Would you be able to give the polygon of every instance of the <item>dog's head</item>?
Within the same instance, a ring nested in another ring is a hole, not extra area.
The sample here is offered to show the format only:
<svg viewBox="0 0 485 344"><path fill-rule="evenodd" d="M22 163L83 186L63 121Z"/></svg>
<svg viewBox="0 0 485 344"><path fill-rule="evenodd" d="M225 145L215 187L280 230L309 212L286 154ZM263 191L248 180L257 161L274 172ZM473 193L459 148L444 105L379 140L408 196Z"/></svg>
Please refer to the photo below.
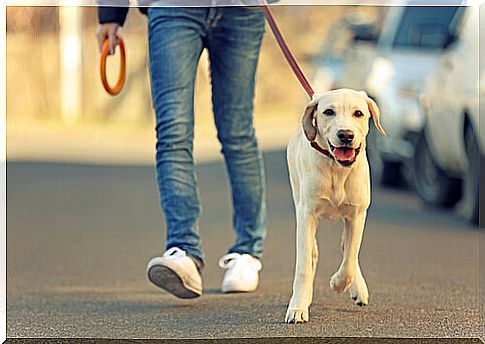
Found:
<svg viewBox="0 0 485 344"><path fill-rule="evenodd" d="M324 147L326 146L332 155L339 164L343 166L350 166L355 162L360 152L365 149L365 139L369 129L369 119L371 116L376 127L384 136L386 135L379 122L380 112L376 104L365 92L348 89L340 89L314 95L305 110L302 119L303 130L308 140L313 141L318 140Z"/></svg>

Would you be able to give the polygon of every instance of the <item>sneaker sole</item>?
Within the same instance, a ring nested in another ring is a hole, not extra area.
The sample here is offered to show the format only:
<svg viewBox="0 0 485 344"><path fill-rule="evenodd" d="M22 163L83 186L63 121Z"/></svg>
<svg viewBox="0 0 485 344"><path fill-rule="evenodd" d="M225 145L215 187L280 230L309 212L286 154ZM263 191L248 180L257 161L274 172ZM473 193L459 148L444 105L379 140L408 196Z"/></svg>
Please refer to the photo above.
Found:
<svg viewBox="0 0 485 344"><path fill-rule="evenodd" d="M174 271L169 268L161 265L157 265L150 268L148 272L148 276L150 281L155 285L160 288L174 295L179 298L184 299L192 299L201 296L201 292L194 291L186 286L183 281Z"/></svg>

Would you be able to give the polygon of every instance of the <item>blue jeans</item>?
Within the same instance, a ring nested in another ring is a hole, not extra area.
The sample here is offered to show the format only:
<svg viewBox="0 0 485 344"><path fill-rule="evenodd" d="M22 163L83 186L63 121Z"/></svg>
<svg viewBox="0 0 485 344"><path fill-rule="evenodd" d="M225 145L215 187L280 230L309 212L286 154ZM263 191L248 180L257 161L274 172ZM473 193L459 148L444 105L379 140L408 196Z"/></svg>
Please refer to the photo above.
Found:
<svg viewBox="0 0 485 344"><path fill-rule="evenodd" d="M261 258L267 227L267 218L263 158L256 141L252 118L255 74L265 22L262 10L255 8L229 7L197 8L151 7L148 12L148 22L150 70L153 105L156 113L156 169L162 208L165 216L167 235L166 248L179 247L202 262L203 258L199 235L198 221L201 209L193 156L194 112L194 84L198 62L203 49L207 48L209 53L212 84L212 99L215 122L230 181L233 205L233 224L237 239L228 252L247 253Z"/></svg>

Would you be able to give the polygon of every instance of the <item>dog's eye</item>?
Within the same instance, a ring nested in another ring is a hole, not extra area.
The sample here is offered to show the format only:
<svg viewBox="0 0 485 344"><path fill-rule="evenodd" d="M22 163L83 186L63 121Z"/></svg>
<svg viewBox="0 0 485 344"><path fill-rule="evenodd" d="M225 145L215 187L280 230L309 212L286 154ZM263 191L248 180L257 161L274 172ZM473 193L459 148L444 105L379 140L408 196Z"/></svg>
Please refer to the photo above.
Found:
<svg viewBox="0 0 485 344"><path fill-rule="evenodd" d="M363 111L358 110L354 112L354 116L357 117L361 117L365 115L361 112Z"/></svg>
<svg viewBox="0 0 485 344"><path fill-rule="evenodd" d="M331 109L327 109L322 113L328 116L332 116L335 115L335 111Z"/></svg>

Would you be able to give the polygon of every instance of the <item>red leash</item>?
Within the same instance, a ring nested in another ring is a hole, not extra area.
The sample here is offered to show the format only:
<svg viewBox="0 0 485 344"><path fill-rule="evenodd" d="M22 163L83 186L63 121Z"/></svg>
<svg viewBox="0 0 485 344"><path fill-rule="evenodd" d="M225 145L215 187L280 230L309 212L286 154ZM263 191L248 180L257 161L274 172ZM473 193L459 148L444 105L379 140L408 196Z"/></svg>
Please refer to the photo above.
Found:
<svg viewBox="0 0 485 344"><path fill-rule="evenodd" d="M278 43L283 53L291 68L295 74L302 86L310 98L312 98L315 92L302 71L293 55L289 49L281 33L275 20L274 19L269 6L266 0L260 0L262 5L262 9L267 20ZM330 159L335 160L333 156L330 152L319 145L317 141L311 141L310 146L316 150Z"/></svg>
<svg viewBox="0 0 485 344"><path fill-rule="evenodd" d="M312 98L314 91L302 71L293 55L289 49L281 33L275 20L274 19L269 6L266 0L261 0L262 5L262 9L266 18L277 41L281 49L291 68L300 82L302 86L310 98Z"/></svg>

